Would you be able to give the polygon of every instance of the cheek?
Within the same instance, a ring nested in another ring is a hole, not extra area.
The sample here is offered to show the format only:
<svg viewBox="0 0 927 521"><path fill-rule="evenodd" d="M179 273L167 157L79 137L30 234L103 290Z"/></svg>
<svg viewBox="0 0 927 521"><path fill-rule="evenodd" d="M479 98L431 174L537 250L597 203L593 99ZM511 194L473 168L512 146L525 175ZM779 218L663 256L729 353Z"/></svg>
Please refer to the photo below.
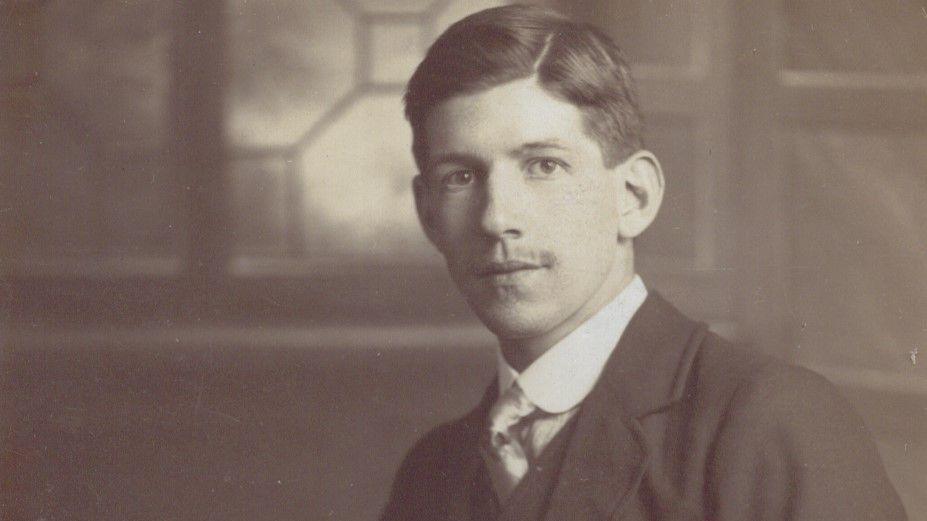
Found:
<svg viewBox="0 0 927 521"><path fill-rule="evenodd" d="M436 212L434 222L439 241L439 249L446 255L452 255L456 252L466 248L469 242L466 237L472 227L471 224L472 216L466 201L455 200L450 202L442 202L440 207Z"/></svg>
<svg viewBox="0 0 927 521"><path fill-rule="evenodd" d="M601 190L584 190L563 196L561 209L558 216L552 219L549 229L556 230L556 235L549 238L554 241L557 255L561 261L560 274L564 286L578 290L594 283L608 271L613 263L618 241L617 204L612 202Z"/></svg>
<svg viewBox="0 0 927 521"><path fill-rule="evenodd" d="M618 204L609 195L608 186L590 185L577 187L576 190L565 192L559 196L551 216L555 221L559 221L563 228L568 228L570 233L574 234L575 240L583 242L590 240L602 241L603 235L613 235L617 237Z"/></svg>

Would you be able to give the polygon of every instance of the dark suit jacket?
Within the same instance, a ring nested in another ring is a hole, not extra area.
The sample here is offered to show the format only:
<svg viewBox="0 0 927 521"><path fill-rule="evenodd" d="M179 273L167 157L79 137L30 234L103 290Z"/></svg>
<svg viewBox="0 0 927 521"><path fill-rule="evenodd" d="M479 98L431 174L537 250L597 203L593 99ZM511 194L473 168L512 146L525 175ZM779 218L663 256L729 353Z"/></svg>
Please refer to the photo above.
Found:
<svg viewBox="0 0 927 521"><path fill-rule="evenodd" d="M653 291L628 326L595 387L582 405L557 480L550 492L545 520L841 520L905 520L904 510L885 473L876 450L862 421L826 380L816 374L733 346L684 316ZM398 472L391 497L382 517L384 521L468 519L473 476L482 470L477 444L496 391L492 386L481 404L467 416L431 431L410 451Z"/></svg>

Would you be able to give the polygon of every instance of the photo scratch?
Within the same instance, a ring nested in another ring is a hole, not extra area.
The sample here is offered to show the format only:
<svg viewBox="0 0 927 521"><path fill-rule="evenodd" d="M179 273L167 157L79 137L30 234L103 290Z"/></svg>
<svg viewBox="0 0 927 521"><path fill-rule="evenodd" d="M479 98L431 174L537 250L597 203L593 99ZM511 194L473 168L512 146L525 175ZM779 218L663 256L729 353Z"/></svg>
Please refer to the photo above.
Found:
<svg viewBox="0 0 927 521"><path fill-rule="evenodd" d="M241 423L241 419L226 413L213 409L206 408L205 410L208 412L222 417L233 421L237 423Z"/></svg>

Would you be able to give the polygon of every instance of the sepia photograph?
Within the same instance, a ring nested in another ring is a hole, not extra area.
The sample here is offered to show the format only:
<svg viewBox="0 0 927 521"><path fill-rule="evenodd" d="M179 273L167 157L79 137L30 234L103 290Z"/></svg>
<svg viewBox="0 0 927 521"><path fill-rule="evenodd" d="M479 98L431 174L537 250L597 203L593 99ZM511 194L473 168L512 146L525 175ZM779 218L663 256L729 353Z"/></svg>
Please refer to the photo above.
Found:
<svg viewBox="0 0 927 521"><path fill-rule="evenodd" d="M0 0L0 462L0 520L343 521L612 520L712 521L927 520L927 0L536 0Z"/></svg>

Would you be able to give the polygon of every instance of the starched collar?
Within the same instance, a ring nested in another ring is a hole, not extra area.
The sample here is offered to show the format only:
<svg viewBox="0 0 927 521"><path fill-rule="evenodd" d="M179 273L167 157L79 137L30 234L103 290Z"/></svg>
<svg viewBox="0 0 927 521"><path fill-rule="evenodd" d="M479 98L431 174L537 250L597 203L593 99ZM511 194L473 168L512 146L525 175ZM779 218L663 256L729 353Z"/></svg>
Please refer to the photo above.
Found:
<svg viewBox="0 0 927 521"><path fill-rule="evenodd" d="M497 350L499 395L517 382L531 402L546 413L559 414L572 409L579 405L591 391L630 320L647 297L648 292L641 278L637 275L613 300L548 350L521 373L513 369L503 357L501 350Z"/></svg>

